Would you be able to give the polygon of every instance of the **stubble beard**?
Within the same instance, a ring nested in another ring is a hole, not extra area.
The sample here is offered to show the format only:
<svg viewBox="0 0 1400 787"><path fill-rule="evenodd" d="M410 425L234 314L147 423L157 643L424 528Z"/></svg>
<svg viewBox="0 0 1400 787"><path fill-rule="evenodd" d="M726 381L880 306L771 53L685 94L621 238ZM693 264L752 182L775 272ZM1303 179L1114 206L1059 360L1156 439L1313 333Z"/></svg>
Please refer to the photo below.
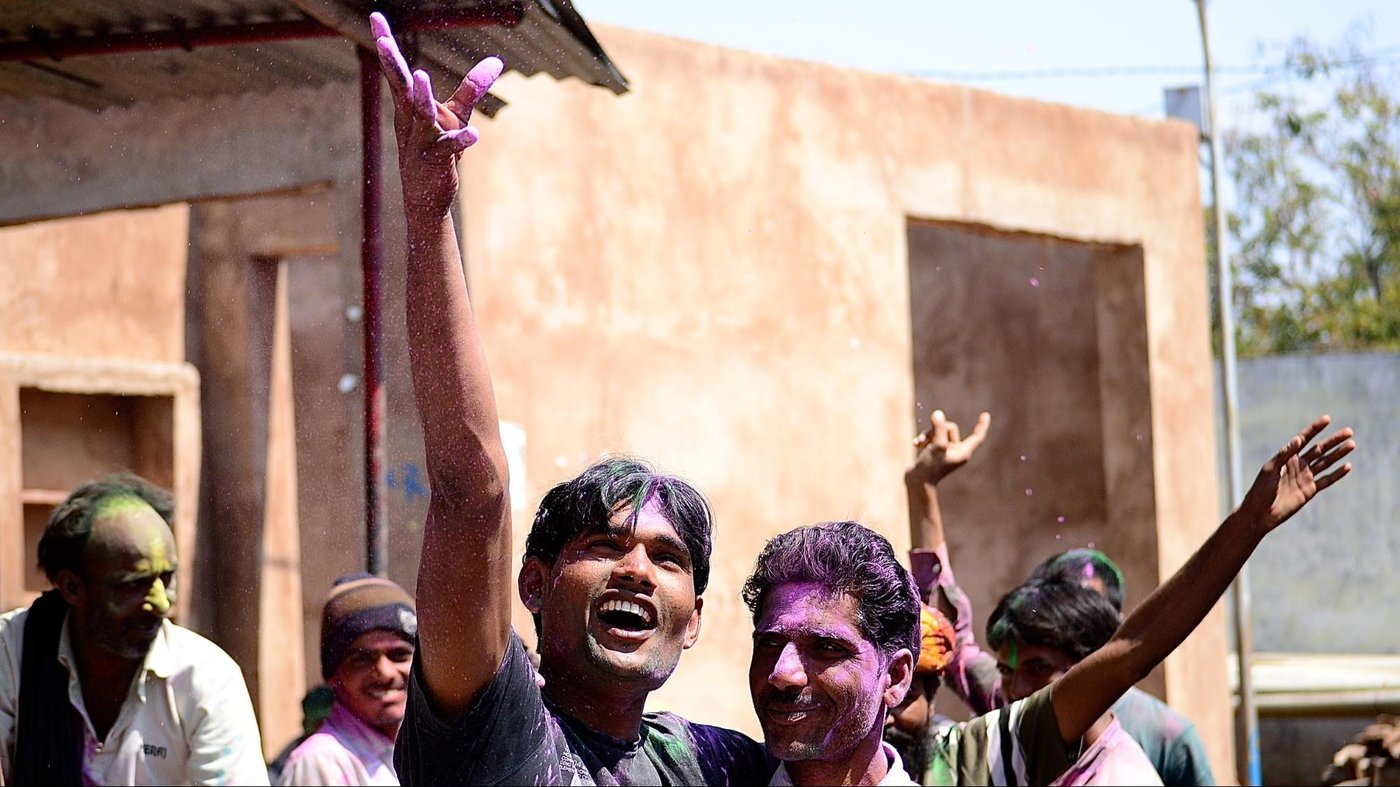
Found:
<svg viewBox="0 0 1400 787"><path fill-rule="evenodd" d="M645 646L629 653L623 653L609 649L592 636L587 636L586 655L590 670L616 682L628 684L649 692L659 689L675 670L679 659L678 655L668 665L659 653L644 653Z"/></svg>

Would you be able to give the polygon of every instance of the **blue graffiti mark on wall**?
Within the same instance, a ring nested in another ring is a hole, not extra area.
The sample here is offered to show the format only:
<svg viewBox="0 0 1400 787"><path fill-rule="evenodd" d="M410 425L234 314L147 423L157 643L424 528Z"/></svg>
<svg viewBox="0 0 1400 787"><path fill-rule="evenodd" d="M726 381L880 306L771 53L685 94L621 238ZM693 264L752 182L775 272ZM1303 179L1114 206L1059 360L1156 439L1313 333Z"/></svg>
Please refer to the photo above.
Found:
<svg viewBox="0 0 1400 787"><path fill-rule="evenodd" d="M405 462L399 471L392 469L386 472L385 485L387 489L401 492L404 504L411 504L420 499L427 502L429 496L429 488L424 481L424 476L419 466L412 462Z"/></svg>

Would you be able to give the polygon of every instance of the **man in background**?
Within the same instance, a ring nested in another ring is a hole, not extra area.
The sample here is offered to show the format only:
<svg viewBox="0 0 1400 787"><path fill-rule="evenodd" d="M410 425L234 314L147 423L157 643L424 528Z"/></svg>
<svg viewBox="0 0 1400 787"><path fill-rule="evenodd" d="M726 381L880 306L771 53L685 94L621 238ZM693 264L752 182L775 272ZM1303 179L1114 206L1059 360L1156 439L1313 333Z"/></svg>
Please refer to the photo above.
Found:
<svg viewBox="0 0 1400 787"><path fill-rule="evenodd" d="M917 782L923 782L937 734L941 728L955 723L952 719L936 714L934 710L937 691L951 660L956 635L952 625L940 610L921 604L921 646L910 689L904 701L891 710L884 731L884 740L895 748L911 778Z"/></svg>
<svg viewBox="0 0 1400 787"><path fill-rule="evenodd" d="M920 644L920 604L913 578L899 565L887 540L852 521L808 526L774 537L763 549L742 594L754 617L754 645L749 674L751 694L770 754L782 760L773 784L911 784L895 751L880 739L888 709L899 707L909 687ZM1095 751L1084 749L1087 737L1128 689L1162 662L1202 621L1264 538L1352 470L1349 463L1332 469L1356 447L1349 428L1312 443L1331 421L1322 415L1264 463L1243 500L1187 562L1143 602L1104 643L1024 697L971 721L939 730L931 747L927 784L1090 784L1105 771L1093 767ZM1099 596L1070 583L1059 586L1108 606ZM989 419L983 417L975 434L984 435ZM1014 652L1006 653L1007 668L1020 659ZM1033 619L1038 602L1023 605ZM1116 617L1111 611L1102 616L1111 625Z"/></svg>
<svg viewBox="0 0 1400 787"><path fill-rule="evenodd" d="M279 777L279 785L399 785L393 762L394 742L405 714L408 682L417 630L417 617L412 597L393 581L363 573L344 576L336 580L324 604L321 628L321 660L323 677L336 697L328 718L290 754Z"/></svg>
<svg viewBox="0 0 1400 787"><path fill-rule="evenodd" d="M0 615L0 773L7 784L268 784L253 706L239 667L219 646L167 619L174 605L177 556L172 530L173 508L169 495L135 475L119 474L79 486L53 512L38 544L38 563L54 586L29 607Z"/></svg>
<svg viewBox="0 0 1400 787"><path fill-rule="evenodd" d="M972 434L962 439L957 423L948 420L940 409L933 412L930 429L918 437L919 455L904 476L908 493L912 544L911 563L921 591L946 612L956 628L956 644L944 681L979 715L1007 705L996 657L982 650L974 637L972 605L956 583L947 549L936 485L971 459L989 431L990 415L982 413ZM1192 722L1154 697L1133 686L1111 709L1123 730L1141 747L1165 785L1215 785L1201 739ZM1031 572L1031 581L1056 579L1081 585L1102 595L1111 604L1117 617L1121 619L1125 585L1121 570L1100 551L1079 548L1050 557Z"/></svg>

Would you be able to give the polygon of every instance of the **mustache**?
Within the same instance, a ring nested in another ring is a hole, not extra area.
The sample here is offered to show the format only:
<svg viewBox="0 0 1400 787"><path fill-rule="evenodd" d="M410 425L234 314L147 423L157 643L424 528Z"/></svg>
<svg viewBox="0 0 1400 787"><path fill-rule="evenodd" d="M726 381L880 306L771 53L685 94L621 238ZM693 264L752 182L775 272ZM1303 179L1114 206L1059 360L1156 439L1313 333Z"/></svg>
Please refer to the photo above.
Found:
<svg viewBox="0 0 1400 787"><path fill-rule="evenodd" d="M815 696L811 691L802 689L779 689L770 687L763 690L759 695L759 702L764 705L776 703L781 704L816 704Z"/></svg>

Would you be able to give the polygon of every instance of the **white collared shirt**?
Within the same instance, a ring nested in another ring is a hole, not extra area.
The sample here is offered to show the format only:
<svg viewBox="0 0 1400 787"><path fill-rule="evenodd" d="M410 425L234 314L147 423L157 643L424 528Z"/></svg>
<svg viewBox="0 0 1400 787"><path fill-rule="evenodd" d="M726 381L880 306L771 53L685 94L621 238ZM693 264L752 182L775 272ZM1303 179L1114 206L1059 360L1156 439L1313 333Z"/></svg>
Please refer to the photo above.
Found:
<svg viewBox="0 0 1400 787"><path fill-rule="evenodd" d="M82 777L86 784L269 784L258 728L244 679L238 665L214 643L166 620L157 634L105 741L98 741L84 705L70 638L68 621L64 623L57 656L69 673L68 699L84 722ZM23 631L28 612L27 607L0 615L0 773L7 783L11 778L16 741Z"/></svg>
<svg viewBox="0 0 1400 787"><path fill-rule="evenodd" d="M887 761L887 775L877 784L883 787L918 787L918 783L909 776L898 753L888 742L882 741L881 747ZM788 773L785 762L780 764L770 780L770 787L794 787L794 783Z"/></svg>

